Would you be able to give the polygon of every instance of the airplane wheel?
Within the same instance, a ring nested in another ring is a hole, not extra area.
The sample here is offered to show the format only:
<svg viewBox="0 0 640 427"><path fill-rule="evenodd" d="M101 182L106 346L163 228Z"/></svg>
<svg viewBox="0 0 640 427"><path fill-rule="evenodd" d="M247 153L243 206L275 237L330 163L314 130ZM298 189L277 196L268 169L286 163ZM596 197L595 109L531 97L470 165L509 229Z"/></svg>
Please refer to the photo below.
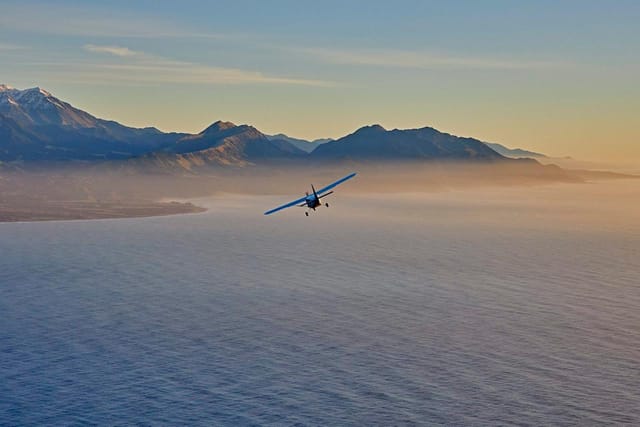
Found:
<svg viewBox="0 0 640 427"><path fill-rule="evenodd" d="M328 202L327 204L326 202L325 205L328 209L329 205Z"/></svg>
<svg viewBox="0 0 640 427"><path fill-rule="evenodd" d="M308 212L307 212L305 212L305 216L307 216L308 218L309 214Z"/></svg>

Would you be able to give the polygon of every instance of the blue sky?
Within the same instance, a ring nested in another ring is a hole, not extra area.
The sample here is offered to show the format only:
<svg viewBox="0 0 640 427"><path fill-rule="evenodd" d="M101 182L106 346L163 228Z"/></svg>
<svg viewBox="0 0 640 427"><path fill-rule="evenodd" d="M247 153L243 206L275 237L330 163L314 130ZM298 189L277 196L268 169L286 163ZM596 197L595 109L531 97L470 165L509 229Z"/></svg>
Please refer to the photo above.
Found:
<svg viewBox="0 0 640 427"><path fill-rule="evenodd" d="M386 1L244 1L224 2L202 1L71 1L39 2L4 0L0 20L0 81L19 88L39 86L93 114L135 126L155 126L164 130L196 132L218 119L251 124L268 133L282 132L304 138L338 137L366 124L379 123L388 128L432 126L444 131L542 151L555 155L570 155L587 159L640 159L640 134L633 122L640 106L640 87L637 83L640 67L640 1Z"/></svg>

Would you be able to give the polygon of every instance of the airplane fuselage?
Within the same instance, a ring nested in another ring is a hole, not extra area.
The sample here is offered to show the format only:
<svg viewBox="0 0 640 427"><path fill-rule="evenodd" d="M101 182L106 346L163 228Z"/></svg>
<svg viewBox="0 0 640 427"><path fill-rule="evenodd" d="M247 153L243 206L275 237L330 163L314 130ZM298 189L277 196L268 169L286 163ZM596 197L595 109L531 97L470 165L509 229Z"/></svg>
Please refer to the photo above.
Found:
<svg viewBox="0 0 640 427"><path fill-rule="evenodd" d="M311 209L315 210L315 208L321 205L320 201L318 197L314 195L309 195L305 200L307 207Z"/></svg>

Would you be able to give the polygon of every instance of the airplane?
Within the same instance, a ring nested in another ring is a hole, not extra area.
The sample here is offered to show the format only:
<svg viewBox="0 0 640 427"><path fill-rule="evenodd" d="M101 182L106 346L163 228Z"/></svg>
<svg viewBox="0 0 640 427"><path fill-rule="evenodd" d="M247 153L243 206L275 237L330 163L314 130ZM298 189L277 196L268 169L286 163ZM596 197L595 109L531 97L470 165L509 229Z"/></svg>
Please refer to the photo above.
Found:
<svg viewBox="0 0 640 427"><path fill-rule="evenodd" d="M293 201L268 211L264 212L264 215L269 215L283 209L295 206L302 207L306 207L314 211L318 207L322 205L321 200L320 199L333 193L332 189L342 183L356 176L356 173L352 173L328 185L317 191L315 189L312 183L311 187L312 189L312 194L306 193L305 197ZM306 217L310 215L308 209L305 213ZM329 204L325 202L324 206L328 208Z"/></svg>

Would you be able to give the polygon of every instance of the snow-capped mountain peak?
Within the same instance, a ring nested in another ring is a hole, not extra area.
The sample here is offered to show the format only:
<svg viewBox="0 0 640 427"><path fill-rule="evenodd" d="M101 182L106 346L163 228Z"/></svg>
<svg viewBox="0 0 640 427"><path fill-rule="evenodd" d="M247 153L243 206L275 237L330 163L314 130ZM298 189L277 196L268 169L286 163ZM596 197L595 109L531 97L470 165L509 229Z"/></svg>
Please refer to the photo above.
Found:
<svg viewBox="0 0 640 427"><path fill-rule="evenodd" d="M89 114L77 109L53 96L50 92L38 87L21 90L2 84L0 88L0 112L19 123L34 125L60 125L78 128L95 127L97 119Z"/></svg>
<svg viewBox="0 0 640 427"><path fill-rule="evenodd" d="M54 97L48 92L38 87L22 90L13 89L7 91L17 102L24 106L30 106L34 108L46 108L47 103L51 103L60 108L65 108L58 99Z"/></svg>

